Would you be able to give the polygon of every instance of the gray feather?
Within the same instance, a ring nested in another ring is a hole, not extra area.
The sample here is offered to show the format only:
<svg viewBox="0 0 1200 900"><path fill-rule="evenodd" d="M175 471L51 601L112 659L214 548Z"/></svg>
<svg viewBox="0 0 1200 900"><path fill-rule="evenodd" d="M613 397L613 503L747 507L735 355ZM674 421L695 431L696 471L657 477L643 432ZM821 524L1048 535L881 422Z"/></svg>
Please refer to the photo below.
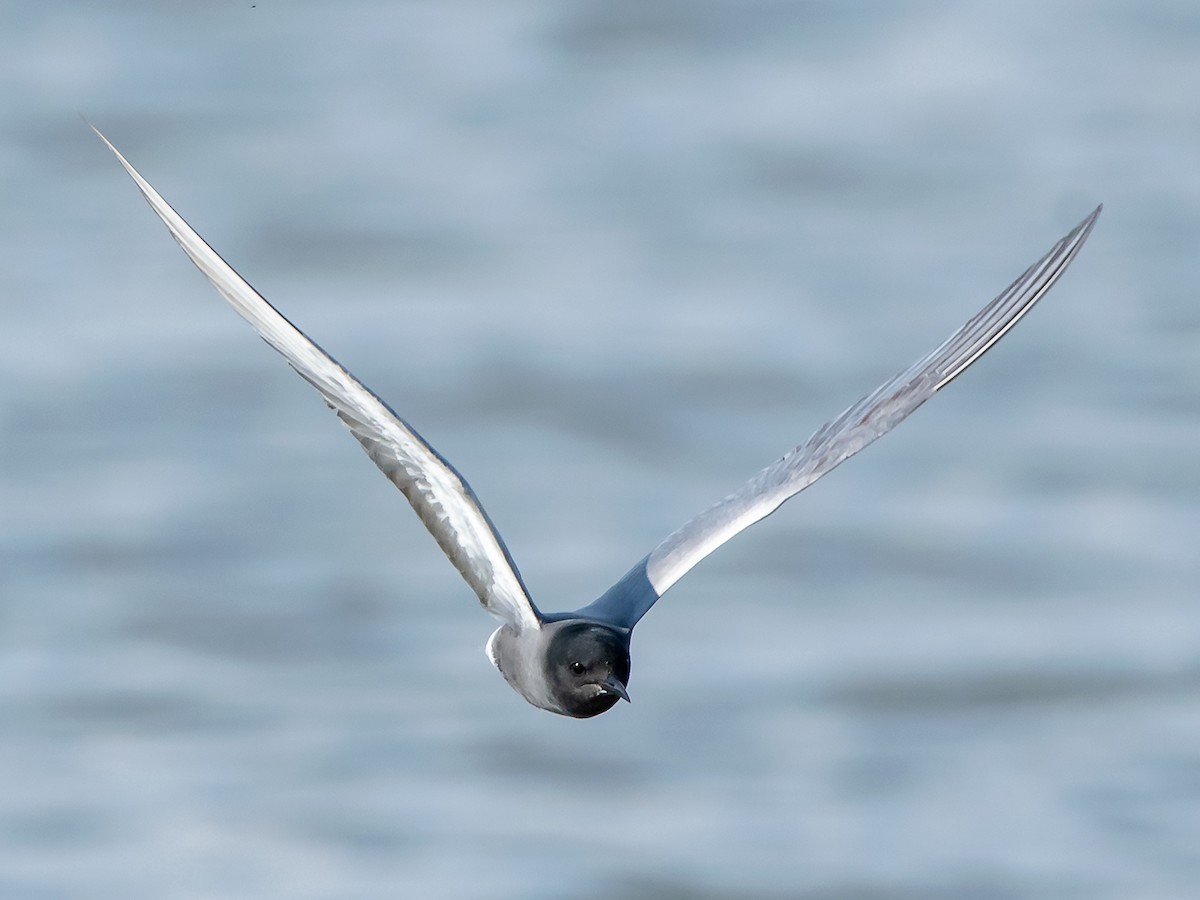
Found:
<svg viewBox="0 0 1200 900"><path fill-rule="evenodd" d="M701 560L738 533L776 510L780 505L899 424L929 398L952 381L1001 338L1043 296L1067 268L1087 238L1103 207L1099 207L938 348L870 393L821 428L805 442L765 468L737 490L677 529L594 603L578 612L630 629L664 592Z"/></svg>
<svg viewBox="0 0 1200 900"><path fill-rule="evenodd" d="M185 253L242 317L319 392L385 475L398 487L487 611L520 630L539 629L541 619L503 542L467 482L403 419L266 301L195 232L97 129L92 128L112 151Z"/></svg>

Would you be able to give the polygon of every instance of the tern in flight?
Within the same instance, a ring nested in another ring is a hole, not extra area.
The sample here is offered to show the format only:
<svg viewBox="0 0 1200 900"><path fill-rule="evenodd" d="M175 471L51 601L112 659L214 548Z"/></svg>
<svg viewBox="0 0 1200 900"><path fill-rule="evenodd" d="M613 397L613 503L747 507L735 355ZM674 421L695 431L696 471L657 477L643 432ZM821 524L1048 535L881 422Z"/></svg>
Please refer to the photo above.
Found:
<svg viewBox="0 0 1200 900"><path fill-rule="evenodd" d="M704 557L887 432L964 371L1017 323L1062 275L1088 237L1102 208L1098 207L944 343L845 410L733 492L678 528L595 601L572 612L544 613L534 604L504 543L466 479L411 426L270 304L206 243L98 130L94 128L189 258L243 318L318 391L388 479L402 492L486 610L504 623L487 640L486 654L510 685L533 706L579 719L598 715L628 697L630 633L641 618L666 591Z"/></svg>

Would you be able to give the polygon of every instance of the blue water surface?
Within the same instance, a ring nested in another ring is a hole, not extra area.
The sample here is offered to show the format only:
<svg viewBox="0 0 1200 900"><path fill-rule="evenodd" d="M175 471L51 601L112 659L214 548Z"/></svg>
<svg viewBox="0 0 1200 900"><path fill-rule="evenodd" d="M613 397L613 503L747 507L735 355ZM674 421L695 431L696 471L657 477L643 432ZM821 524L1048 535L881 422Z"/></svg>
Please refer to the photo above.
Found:
<svg viewBox="0 0 1200 900"><path fill-rule="evenodd" d="M1188 898L1200 883L1200 48L1200 7L1180 0L1147 3L511 2L25 2L0 1L0 573L0 896L7 898L921 898ZM492 625L410 511L308 388L238 320L180 253L78 114L93 120L246 277L405 416L472 480L544 609L572 608L594 597L664 536L955 329L1097 204L1107 205L1090 243L1046 301L968 374L891 435L700 565L638 626L630 705L584 723L533 710L505 686L481 653Z"/></svg>

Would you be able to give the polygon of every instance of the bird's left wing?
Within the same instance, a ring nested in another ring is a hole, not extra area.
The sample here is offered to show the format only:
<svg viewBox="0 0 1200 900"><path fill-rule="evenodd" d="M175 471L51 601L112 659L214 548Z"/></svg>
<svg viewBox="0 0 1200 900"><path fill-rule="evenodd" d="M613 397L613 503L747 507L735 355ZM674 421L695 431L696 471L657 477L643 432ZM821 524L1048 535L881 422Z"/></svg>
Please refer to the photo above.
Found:
<svg viewBox="0 0 1200 900"><path fill-rule="evenodd" d="M578 613L631 629L660 596L702 559L744 529L775 511L781 504L886 433L954 379L1000 339L1044 295L1066 269L1088 237L1102 207L1098 207L1005 290L935 350L870 393L820 429L806 441L763 470L736 491L677 529L596 601Z"/></svg>
<svg viewBox="0 0 1200 900"><path fill-rule="evenodd" d="M520 629L540 627L540 617L503 542L466 480L404 420L267 302L194 231L98 130L91 126L117 158L185 253L241 316L319 392L385 475L400 489L447 556L479 598L486 610Z"/></svg>

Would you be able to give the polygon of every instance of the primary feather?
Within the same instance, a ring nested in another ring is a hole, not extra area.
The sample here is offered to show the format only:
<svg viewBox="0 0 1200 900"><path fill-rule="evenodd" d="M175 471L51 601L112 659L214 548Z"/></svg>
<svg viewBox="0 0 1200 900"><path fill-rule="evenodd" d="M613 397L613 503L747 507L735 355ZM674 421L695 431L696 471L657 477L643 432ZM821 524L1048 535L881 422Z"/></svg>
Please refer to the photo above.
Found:
<svg viewBox="0 0 1200 900"><path fill-rule="evenodd" d="M184 252L241 316L319 392L385 475L401 490L436 541L488 611L520 630L540 628L541 619L505 546L466 480L403 419L281 314L211 248L93 125L93 130L111 150Z"/></svg>
<svg viewBox="0 0 1200 900"><path fill-rule="evenodd" d="M594 603L579 612L630 629L669 588L701 560L738 533L776 510L781 504L886 433L965 370L1018 322L1060 277L1085 242L1103 206L1099 206L1006 289L936 349L871 392L821 428L806 441L764 469L737 490L678 528Z"/></svg>

